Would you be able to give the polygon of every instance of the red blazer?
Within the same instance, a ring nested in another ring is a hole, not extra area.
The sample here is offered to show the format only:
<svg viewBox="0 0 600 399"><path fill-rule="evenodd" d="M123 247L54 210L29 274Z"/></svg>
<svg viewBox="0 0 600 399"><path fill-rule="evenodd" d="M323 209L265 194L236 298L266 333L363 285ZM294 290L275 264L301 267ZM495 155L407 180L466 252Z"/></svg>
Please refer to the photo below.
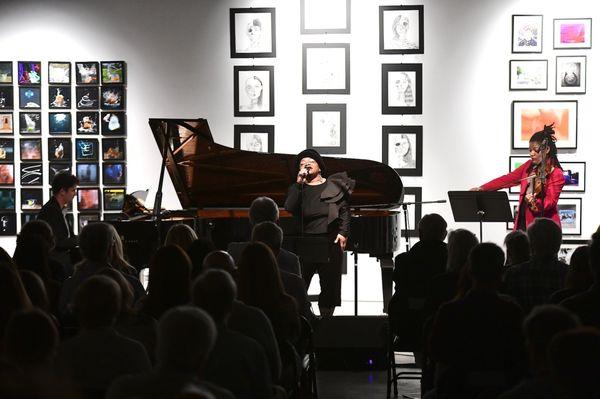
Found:
<svg viewBox="0 0 600 399"><path fill-rule="evenodd" d="M526 194L528 183L528 170L533 162L529 160L518 168L511 172L503 176L497 178L481 186L481 189L485 191L493 191L514 186L520 185L519 207L515 218L514 229L517 229L517 222L522 211L525 210L525 216L526 226L529 226L535 218L542 216L542 200L537 197L536 202L539 211L535 214L528 206L520 207ZM561 227L560 219L558 212L557 203L564 184L564 177L562 169L555 167L553 171L548 175L546 180L545 195L543 203L544 216L553 220Z"/></svg>

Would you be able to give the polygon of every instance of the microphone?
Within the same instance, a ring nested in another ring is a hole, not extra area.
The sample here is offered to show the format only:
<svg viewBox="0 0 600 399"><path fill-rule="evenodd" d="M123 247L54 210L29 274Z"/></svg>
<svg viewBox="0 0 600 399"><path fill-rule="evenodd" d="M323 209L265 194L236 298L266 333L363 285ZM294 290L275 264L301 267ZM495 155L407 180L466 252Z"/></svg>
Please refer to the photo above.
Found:
<svg viewBox="0 0 600 399"><path fill-rule="evenodd" d="M310 168L308 166L304 166L304 168L299 172L299 176L301 177L303 182L305 181L307 176L308 176Z"/></svg>

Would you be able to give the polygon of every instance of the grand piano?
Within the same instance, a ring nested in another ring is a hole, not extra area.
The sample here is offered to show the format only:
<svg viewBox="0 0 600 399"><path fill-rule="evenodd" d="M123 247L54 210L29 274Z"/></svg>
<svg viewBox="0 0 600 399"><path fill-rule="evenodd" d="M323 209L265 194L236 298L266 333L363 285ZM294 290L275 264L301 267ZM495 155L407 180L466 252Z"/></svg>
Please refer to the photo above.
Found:
<svg viewBox="0 0 600 399"><path fill-rule="evenodd" d="M246 241L250 234L250 228L247 217L249 204L258 196L269 196L282 208L287 190L296 175L295 155L258 153L231 148L214 142L206 119L150 119L149 124L159 149L164 157L166 169L171 179L185 214L192 217L195 228L202 234L211 238L218 248L225 249L229 242ZM366 253L379 260L381 267L384 304L388 303L392 289L393 253L399 247L398 212L391 210L398 207L403 198L403 185L397 173L388 166L375 161L345 158L323 157L329 174L346 171L350 177L356 180L356 188L350 199L351 215L351 231L346 251ZM140 232L140 226L145 226L145 230L156 228L158 223L150 221L141 222L123 221L114 224L124 236L125 245L129 252L136 251L131 247L148 241L148 236L161 237L161 233ZM291 214L281 209L280 214L280 224L284 232L284 248L298 232ZM165 225L172 223L165 215L160 223L164 235Z"/></svg>

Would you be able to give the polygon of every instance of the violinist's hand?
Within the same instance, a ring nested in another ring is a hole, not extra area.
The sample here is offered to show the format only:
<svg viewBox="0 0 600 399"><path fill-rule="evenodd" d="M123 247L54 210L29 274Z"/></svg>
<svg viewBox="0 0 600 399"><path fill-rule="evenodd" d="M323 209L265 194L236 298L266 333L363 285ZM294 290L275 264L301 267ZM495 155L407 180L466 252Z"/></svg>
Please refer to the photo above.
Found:
<svg viewBox="0 0 600 399"><path fill-rule="evenodd" d="M535 203L536 199L536 198L535 194L529 194L529 193L525 195L525 200L526 198L527 203Z"/></svg>
<svg viewBox="0 0 600 399"><path fill-rule="evenodd" d="M469 191L482 191L484 190L480 187L476 187L469 189Z"/></svg>
<svg viewBox="0 0 600 399"><path fill-rule="evenodd" d="M337 234L337 236L334 242L335 243L339 243L340 247L341 247L342 251L344 251L346 246L347 240L347 238L340 234Z"/></svg>

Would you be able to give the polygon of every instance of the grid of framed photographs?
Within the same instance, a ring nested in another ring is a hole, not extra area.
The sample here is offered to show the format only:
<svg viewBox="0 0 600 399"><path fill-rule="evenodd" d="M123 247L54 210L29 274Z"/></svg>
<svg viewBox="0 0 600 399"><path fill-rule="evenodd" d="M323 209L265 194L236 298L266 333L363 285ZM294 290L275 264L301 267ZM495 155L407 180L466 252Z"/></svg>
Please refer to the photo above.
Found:
<svg viewBox="0 0 600 399"><path fill-rule="evenodd" d="M0 220L0 235L12 235L17 233L17 211L21 211L21 224L33 219L45 201L51 196L51 190L44 190L44 186L49 187L54 175L61 171L68 171L77 175L81 182L81 189L77 197L77 210L80 214L80 220L100 219L102 211L119 211L123 202L126 184L126 63L122 61L84 61L80 62L62 61L0 61ZM69 214L68 219L73 220L73 215ZM71 203L69 210L74 211Z"/></svg>

